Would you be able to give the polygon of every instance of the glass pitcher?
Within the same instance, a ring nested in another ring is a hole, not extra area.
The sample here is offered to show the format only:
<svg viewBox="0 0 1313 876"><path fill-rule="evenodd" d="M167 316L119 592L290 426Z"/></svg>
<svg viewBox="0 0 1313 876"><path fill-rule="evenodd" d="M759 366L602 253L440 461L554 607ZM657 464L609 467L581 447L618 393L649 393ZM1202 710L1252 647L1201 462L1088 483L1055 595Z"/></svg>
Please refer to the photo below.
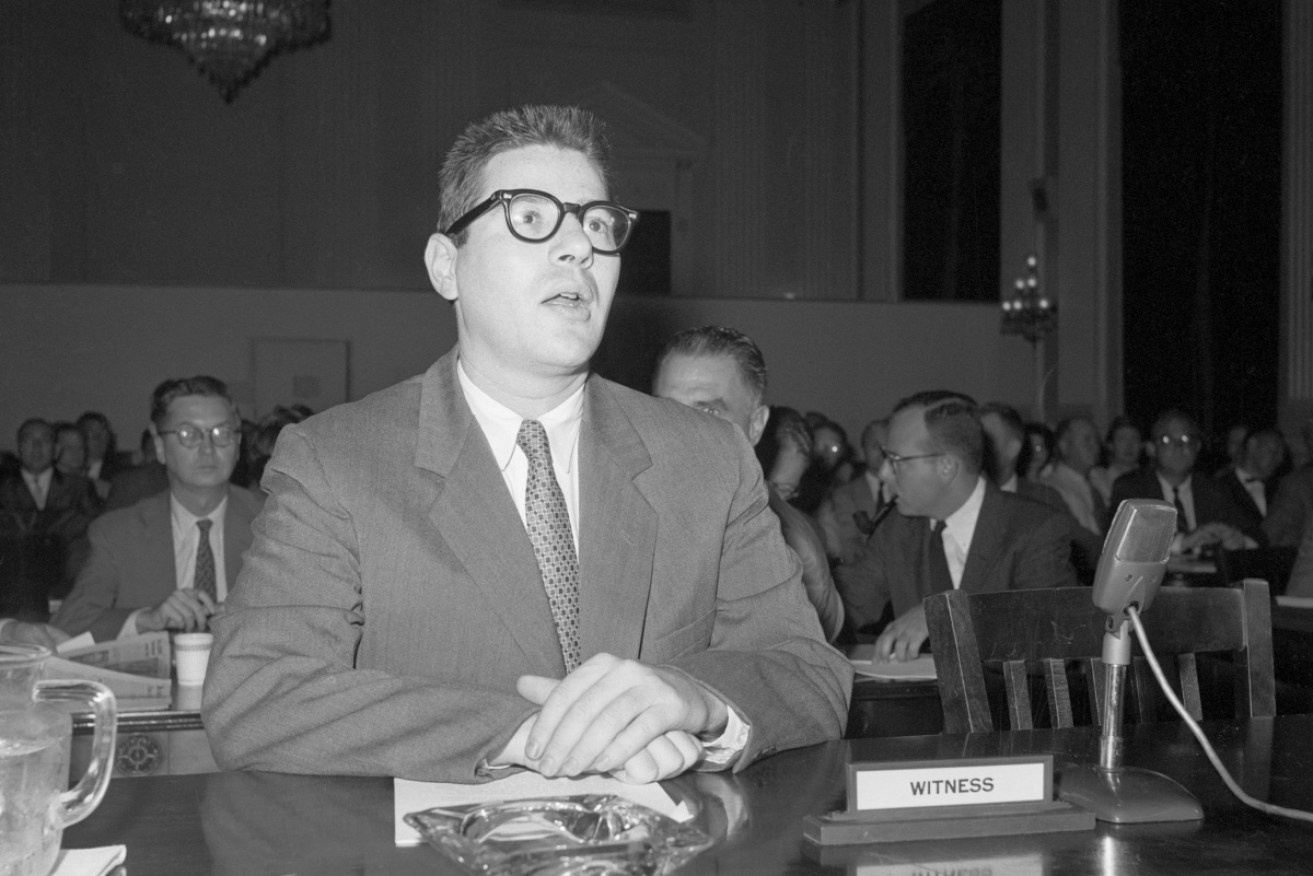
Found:
<svg viewBox="0 0 1313 876"><path fill-rule="evenodd" d="M110 778L116 734L116 700L108 688L92 681L40 680L44 664L51 651L38 645L0 645L0 876L49 876L59 852L63 829L89 816L103 798ZM91 759L86 772L69 791L68 761L72 727L69 712L54 703L79 702L94 709L95 725Z"/></svg>

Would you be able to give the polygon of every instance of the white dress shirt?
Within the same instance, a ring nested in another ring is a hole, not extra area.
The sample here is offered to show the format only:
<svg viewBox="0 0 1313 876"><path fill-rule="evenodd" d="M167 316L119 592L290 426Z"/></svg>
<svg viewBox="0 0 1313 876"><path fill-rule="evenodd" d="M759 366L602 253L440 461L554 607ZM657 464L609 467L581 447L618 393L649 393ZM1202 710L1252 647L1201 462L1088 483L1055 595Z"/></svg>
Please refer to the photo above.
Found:
<svg viewBox="0 0 1313 876"><path fill-rule="evenodd" d="M525 521L525 499L528 475L528 459L516 442L523 418L480 389L472 382L458 358L457 377L464 396L490 447L521 519ZM554 472L567 504L577 555L579 550L578 446L581 427L584 389L583 385L551 411L536 418L545 428L551 453ZM727 726L717 739L704 742L704 761L718 766L726 764L744 749L748 740L748 727L734 709L727 704Z"/></svg>
<svg viewBox="0 0 1313 876"><path fill-rule="evenodd" d="M979 476L975 487L964 503L945 519L945 527L942 534L944 552L954 589L960 588L966 561L980 513L986 488L984 476ZM935 521L930 520L929 525L933 528Z"/></svg>
<svg viewBox="0 0 1313 876"><path fill-rule="evenodd" d="M21 471L23 479L39 510L44 510L49 494L54 469L52 465L40 473L34 475L25 469Z"/></svg>
<svg viewBox="0 0 1313 876"><path fill-rule="evenodd" d="M202 518L191 513L170 493L172 541L175 563L176 590L193 588L200 533L196 522ZM224 525L227 500L226 496L207 517L211 520L209 539L215 567L215 583L217 600L221 603L226 599L227 591L224 543ZM118 635L119 639L138 637L137 619L140 614L148 609L141 608L130 613Z"/></svg>

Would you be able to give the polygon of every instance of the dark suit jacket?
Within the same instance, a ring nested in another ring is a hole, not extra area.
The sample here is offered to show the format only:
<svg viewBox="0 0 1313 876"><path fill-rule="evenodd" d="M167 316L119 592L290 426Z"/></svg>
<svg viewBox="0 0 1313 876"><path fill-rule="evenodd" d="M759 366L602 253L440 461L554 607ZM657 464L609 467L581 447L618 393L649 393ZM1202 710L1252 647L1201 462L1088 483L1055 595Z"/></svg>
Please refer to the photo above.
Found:
<svg viewBox="0 0 1313 876"><path fill-rule="evenodd" d="M1191 478L1191 484L1196 522L1199 527L1212 522L1221 522L1233 526L1254 540L1261 546L1265 546L1267 541L1261 525L1250 519L1239 509L1218 481L1195 472ZM1123 500L1130 498L1142 498L1164 500L1163 492L1155 471L1150 468L1128 473L1122 476L1114 483L1109 515L1113 515Z"/></svg>
<svg viewBox="0 0 1313 876"><path fill-rule="evenodd" d="M1313 518L1313 467L1306 467L1291 472L1281 479L1274 499L1269 502L1268 514L1262 523L1270 546L1299 546Z"/></svg>
<svg viewBox="0 0 1313 876"><path fill-rule="evenodd" d="M129 507L149 497L169 488L166 466L157 461L149 461L139 466L122 470L116 473L111 480L109 493L106 499L104 511Z"/></svg>
<svg viewBox="0 0 1313 876"><path fill-rule="evenodd" d="M1070 527L1061 513L1038 502L1005 493L988 483L959 588L970 593L1013 589L1072 586L1076 583L1070 560ZM927 517L906 517L896 510L884 520L853 564L839 567L835 575L850 627L857 632L871 632L889 602L895 617L901 616L941 588L932 582L926 559L932 533Z"/></svg>
<svg viewBox="0 0 1313 876"><path fill-rule="evenodd" d="M878 504L865 475L860 475L853 480L834 489L817 510L816 518L825 537L826 548L829 555L840 563L852 563L868 538L856 522L854 515L860 513L866 514L868 520L874 520L878 512Z"/></svg>
<svg viewBox="0 0 1313 876"><path fill-rule="evenodd" d="M90 549L88 559L52 622L72 636L89 630L97 641L114 640L133 609L154 607L178 587L169 496L167 489L128 508L108 512L92 522L88 534ZM251 543L251 524L261 507L261 499L245 489L230 487L224 522L224 572L230 588L240 572L243 556Z"/></svg>
<svg viewBox="0 0 1313 876"><path fill-rule="evenodd" d="M536 708L515 692L521 674L563 677L563 659L531 544L491 451L459 388L454 349L422 376L283 429L261 484L270 492L240 579L214 629L216 639L205 688L203 718L220 765L308 773L369 774L468 782L492 778L482 766ZM721 695L752 727L736 769L767 753L839 737L845 726L852 667L827 644L801 585L799 565L770 512L760 467L742 434L724 422L677 403L654 399L592 376L586 386L578 452L580 633L583 659L601 652L679 668Z"/></svg>
<svg viewBox="0 0 1313 876"><path fill-rule="evenodd" d="M44 509L39 509L20 474L14 474L0 482L0 550L0 616L12 616L43 620L48 614L47 599L63 595L62 575L72 544L82 537L97 510L98 501L90 479L53 470Z"/></svg>
<svg viewBox="0 0 1313 876"><path fill-rule="evenodd" d="M1241 480L1238 471L1234 467L1218 478L1218 482L1223 488L1232 502L1247 522L1249 528L1261 528L1264 515ZM1263 483L1265 499L1270 503L1272 497L1268 490L1268 485Z"/></svg>

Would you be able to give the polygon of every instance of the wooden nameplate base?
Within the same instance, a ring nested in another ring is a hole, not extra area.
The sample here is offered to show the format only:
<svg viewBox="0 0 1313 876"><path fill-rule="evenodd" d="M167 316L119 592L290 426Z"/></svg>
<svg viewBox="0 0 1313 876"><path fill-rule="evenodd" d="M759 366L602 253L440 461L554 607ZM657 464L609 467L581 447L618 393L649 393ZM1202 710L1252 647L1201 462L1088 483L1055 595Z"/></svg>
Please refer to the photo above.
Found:
<svg viewBox="0 0 1313 876"><path fill-rule="evenodd" d="M848 810L804 818L804 838L821 845L847 845L878 842L926 840L1090 830L1096 825L1092 812L1053 797L1053 755L1020 757L849 764L848 769Z"/></svg>

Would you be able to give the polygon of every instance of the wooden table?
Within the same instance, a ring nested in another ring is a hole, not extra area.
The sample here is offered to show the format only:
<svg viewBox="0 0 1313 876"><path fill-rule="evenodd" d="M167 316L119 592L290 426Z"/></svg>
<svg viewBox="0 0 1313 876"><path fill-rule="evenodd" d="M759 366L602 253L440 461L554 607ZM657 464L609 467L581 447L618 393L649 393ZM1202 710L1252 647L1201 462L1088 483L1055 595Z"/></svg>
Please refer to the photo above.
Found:
<svg viewBox="0 0 1313 876"><path fill-rule="evenodd" d="M1313 866L1313 826L1252 811L1231 797L1186 729L1177 723L1128 727L1125 762L1166 772L1200 796L1206 816L1202 823L1126 826L1099 825L1094 831L1052 835L820 848L801 840L802 816L842 807L846 759L889 760L1053 753L1057 763L1094 760L1098 735L1091 729L851 740L777 754L736 775L702 774L682 777L668 786L698 807L698 823L720 841L681 872L693 874L870 874L968 872L1158 876L1258 873L1267 876L1309 873ZM391 784L389 779L293 776L267 773L223 773L114 781L97 813L65 834L69 848L127 843L130 876L206 874L458 874L456 869L427 847L399 849L393 847ZM1250 793L1288 807L1313 808L1313 715L1207 724L1223 760Z"/></svg>

